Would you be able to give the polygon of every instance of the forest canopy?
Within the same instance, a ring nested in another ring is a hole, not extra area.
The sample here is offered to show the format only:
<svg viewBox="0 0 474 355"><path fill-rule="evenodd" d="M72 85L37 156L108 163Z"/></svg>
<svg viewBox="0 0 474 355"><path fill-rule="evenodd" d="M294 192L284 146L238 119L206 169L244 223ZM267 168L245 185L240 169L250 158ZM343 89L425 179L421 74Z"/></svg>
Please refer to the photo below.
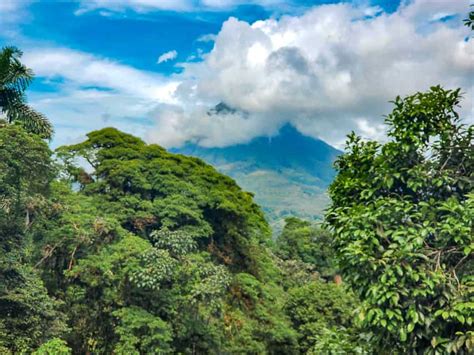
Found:
<svg viewBox="0 0 474 355"><path fill-rule="evenodd" d="M274 240L261 208L253 201L253 195L200 159L171 153L162 147L111 127L90 132L84 141L52 150L46 141L54 130L45 116L27 106L25 92L34 74L20 62L21 51L9 46L0 53L0 108L5 118L0 122L0 354L309 354L472 353L474 349L474 264L473 260L474 240L474 127L464 125L456 110L461 100L460 90L446 90L439 86L393 101L393 110L386 118L388 140L384 143L365 140L353 133L348 136L346 150L334 164L338 174L328 190L332 201L323 225L288 217L280 235Z"/></svg>

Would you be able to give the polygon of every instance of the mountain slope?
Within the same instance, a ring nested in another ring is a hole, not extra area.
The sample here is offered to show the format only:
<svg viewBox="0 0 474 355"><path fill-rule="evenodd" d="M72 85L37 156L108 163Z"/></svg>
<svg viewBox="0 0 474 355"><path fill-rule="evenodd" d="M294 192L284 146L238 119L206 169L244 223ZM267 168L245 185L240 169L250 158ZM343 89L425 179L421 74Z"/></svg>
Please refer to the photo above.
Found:
<svg viewBox="0 0 474 355"><path fill-rule="evenodd" d="M328 202L326 189L334 177L333 163L340 151L320 140L303 135L291 125L285 125L275 137L258 137L245 144L240 144L222 148L206 148L190 143L172 151L179 153L198 157L213 165L220 171L234 178L242 188L255 194L255 199L263 208L272 227L277 230L281 227L282 220L288 216L297 216L307 219L317 220L321 218L322 213Z"/></svg>

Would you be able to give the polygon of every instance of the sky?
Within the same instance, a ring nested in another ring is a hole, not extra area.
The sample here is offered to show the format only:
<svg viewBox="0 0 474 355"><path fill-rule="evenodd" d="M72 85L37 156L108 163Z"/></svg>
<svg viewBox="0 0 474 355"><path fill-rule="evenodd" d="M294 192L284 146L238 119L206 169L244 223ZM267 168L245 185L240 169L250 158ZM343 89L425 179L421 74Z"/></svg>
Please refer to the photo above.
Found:
<svg viewBox="0 0 474 355"><path fill-rule="evenodd" d="M244 143L258 136L276 134L283 125L290 123L303 134L322 139L337 148L343 147L346 135L352 130L368 139L385 140L383 120L392 107L389 101L439 84L450 89L460 87L465 96L459 109L465 122L473 123L474 47L469 31L462 22L469 11L469 0L366 0L348 1L326 0L252 0L0 0L0 46L15 45L24 52L22 61L35 71L36 77L28 92L29 103L50 118L56 128L52 146L80 142L90 130L112 126L168 148L191 142L208 147ZM234 109L220 114L209 114L209 109L222 102Z"/></svg>

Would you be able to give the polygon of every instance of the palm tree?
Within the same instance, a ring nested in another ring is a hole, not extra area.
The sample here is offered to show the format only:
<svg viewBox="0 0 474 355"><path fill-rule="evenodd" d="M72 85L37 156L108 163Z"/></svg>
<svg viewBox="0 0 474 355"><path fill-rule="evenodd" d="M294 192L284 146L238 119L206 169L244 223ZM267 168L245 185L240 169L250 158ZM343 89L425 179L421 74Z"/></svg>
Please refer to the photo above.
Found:
<svg viewBox="0 0 474 355"><path fill-rule="evenodd" d="M463 20L465 25L465 26L469 27L472 30L474 30L474 11L470 11L468 17L468 18ZM470 6L473 7L474 7L474 4Z"/></svg>
<svg viewBox="0 0 474 355"><path fill-rule="evenodd" d="M15 47L10 46L2 48L0 52L0 111L7 123L19 122L29 132L37 134L44 138L51 139L53 132L52 125L46 117L26 104L26 100L25 91L31 82L34 76L32 70L21 63L19 59L22 55L21 51Z"/></svg>

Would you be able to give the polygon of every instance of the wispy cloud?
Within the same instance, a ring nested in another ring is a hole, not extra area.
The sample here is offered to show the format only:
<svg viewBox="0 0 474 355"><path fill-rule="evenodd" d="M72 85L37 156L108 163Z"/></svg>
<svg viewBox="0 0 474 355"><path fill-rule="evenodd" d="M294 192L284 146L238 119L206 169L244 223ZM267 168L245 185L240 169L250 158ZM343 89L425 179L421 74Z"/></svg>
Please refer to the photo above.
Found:
<svg viewBox="0 0 474 355"><path fill-rule="evenodd" d="M0 14L4 15L9 14L9 15L13 14L30 3L31 3L31 0L2 0L2 2L0 2Z"/></svg>
<svg viewBox="0 0 474 355"><path fill-rule="evenodd" d="M18 31L16 24L21 21L26 22L30 17L27 10L28 6L32 3L33 0L0 0L0 37L11 39L15 38L19 36Z"/></svg>
<svg viewBox="0 0 474 355"><path fill-rule="evenodd" d="M177 58L178 53L176 50L173 50L166 52L159 56L158 61L157 59L157 64L161 64L161 63L173 60Z"/></svg>
<svg viewBox="0 0 474 355"><path fill-rule="evenodd" d="M114 125L141 135L145 134L148 114L159 104L178 104L173 95L179 82L172 79L150 72L140 70L108 59L100 58L90 54L63 48L50 47L26 50L23 60L26 64L32 68L40 81L53 87L53 92L37 92L31 95L31 102L36 108L51 118L57 128L59 138L54 143L61 144L73 140L91 130L108 125Z"/></svg>
<svg viewBox="0 0 474 355"><path fill-rule="evenodd" d="M215 34L206 34L201 36L196 40L199 42L214 42L217 37L217 35Z"/></svg>
<svg viewBox="0 0 474 355"><path fill-rule="evenodd" d="M276 0L189 0L80 0L80 6L75 15L80 15L90 11L105 9L112 11L119 11L130 10L142 13L157 11L172 11L187 12L199 10L210 11L228 10L236 7L240 5L247 5L252 4L267 7L273 6L280 4L288 3L288 1Z"/></svg>
<svg viewBox="0 0 474 355"><path fill-rule="evenodd" d="M39 77L50 78L60 77L68 84L79 86L93 86L108 89L135 97L147 100L155 100L165 102L173 102L172 94L175 85L169 78L153 73L139 70L129 66L107 59L99 58L90 54L63 48L44 48L29 50L25 53L24 60L26 64L32 68Z"/></svg>
<svg viewBox="0 0 474 355"><path fill-rule="evenodd" d="M165 10L178 11L190 11L192 8L192 2L188 0L80 0L80 6L75 13L77 15L81 15L90 11L106 9L112 11L123 11L129 9L134 11L143 13L145 12Z"/></svg>

